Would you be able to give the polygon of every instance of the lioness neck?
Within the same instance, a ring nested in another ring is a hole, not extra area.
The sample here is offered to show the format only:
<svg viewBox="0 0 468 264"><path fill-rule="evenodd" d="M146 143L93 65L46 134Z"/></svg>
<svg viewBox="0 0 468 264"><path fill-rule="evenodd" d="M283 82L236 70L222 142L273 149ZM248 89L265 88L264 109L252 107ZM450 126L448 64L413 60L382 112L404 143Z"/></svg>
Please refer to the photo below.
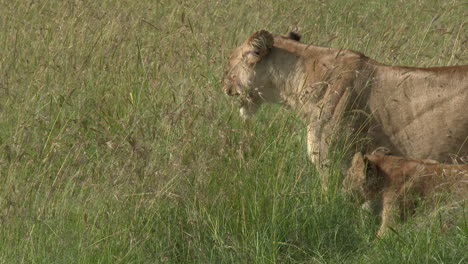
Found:
<svg viewBox="0 0 468 264"><path fill-rule="evenodd" d="M353 82L357 74L362 74L369 75L369 70L364 70L362 65L366 64L369 69L374 66L367 63L369 59L361 53L349 50L344 50L307 45L291 40L277 37L269 59L270 79L278 95L283 103L301 114L305 114L310 117L312 112L316 112L319 101L327 97L327 100L338 100L344 93L346 89L352 88L357 84Z"/></svg>
<svg viewBox="0 0 468 264"><path fill-rule="evenodd" d="M271 58L268 66L270 78L273 87L276 91L280 103L284 104L289 107L294 107L298 105L299 101L299 95L304 84L305 75L303 61L300 57L283 49L277 48L273 48L271 52Z"/></svg>

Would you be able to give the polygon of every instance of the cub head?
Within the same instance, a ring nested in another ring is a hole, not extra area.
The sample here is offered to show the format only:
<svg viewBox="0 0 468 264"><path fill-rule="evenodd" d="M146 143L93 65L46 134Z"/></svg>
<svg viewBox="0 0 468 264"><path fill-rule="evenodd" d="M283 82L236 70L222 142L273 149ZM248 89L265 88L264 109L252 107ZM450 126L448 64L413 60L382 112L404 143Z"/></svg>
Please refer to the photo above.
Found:
<svg viewBox="0 0 468 264"><path fill-rule="evenodd" d="M391 153L387 148L379 147L370 154L364 155L358 151L353 157L351 166L348 170L345 178L343 182L343 192L351 194L360 204L375 197L380 191L383 185L383 176L376 165L381 158Z"/></svg>
<svg viewBox="0 0 468 264"><path fill-rule="evenodd" d="M354 154L352 161L351 166L347 171L345 178L343 182L343 192L350 194L360 203L362 203L367 200L365 196L366 192L365 187L367 170L368 166L367 162L361 152L358 152Z"/></svg>
<svg viewBox="0 0 468 264"><path fill-rule="evenodd" d="M253 34L241 45L233 50L229 60L227 69L225 73L223 88L225 92L228 96L237 96L240 100L241 105L240 112L242 117L247 118L254 114L263 100L268 100L268 91L272 83L268 79L268 63L266 61L271 52L274 42L273 35L267 31L261 30Z"/></svg>

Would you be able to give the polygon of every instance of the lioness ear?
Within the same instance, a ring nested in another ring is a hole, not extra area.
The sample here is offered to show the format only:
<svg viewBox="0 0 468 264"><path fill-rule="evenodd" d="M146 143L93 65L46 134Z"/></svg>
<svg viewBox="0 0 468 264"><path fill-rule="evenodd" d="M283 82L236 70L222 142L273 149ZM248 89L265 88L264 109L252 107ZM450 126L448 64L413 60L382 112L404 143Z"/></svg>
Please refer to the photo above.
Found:
<svg viewBox="0 0 468 264"><path fill-rule="evenodd" d="M255 64L262 60L270 51L273 46L274 41L273 36L269 32L265 30L260 31L256 32L250 36L247 42L250 49L243 53L247 63L251 65Z"/></svg>
<svg viewBox="0 0 468 264"><path fill-rule="evenodd" d="M299 42L300 41L302 36L301 35L299 32L291 31L290 33L289 31L288 38L290 38L291 39Z"/></svg>
<svg viewBox="0 0 468 264"><path fill-rule="evenodd" d="M299 42L300 41L302 36L300 31L301 31L299 27L297 26L296 26L289 32L288 37L288 38Z"/></svg>

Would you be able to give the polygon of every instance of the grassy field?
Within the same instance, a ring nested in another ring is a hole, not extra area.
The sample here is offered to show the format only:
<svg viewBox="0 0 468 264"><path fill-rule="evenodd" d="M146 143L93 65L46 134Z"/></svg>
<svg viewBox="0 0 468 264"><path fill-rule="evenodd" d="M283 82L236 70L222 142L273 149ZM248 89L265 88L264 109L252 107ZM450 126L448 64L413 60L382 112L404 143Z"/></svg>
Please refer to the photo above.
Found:
<svg viewBox="0 0 468 264"><path fill-rule="evenodd" d="M468 64L466 4L461 0L378 1L310 1L300 0L282 1L173 1L94 1L84 0L14 1L0 0L0 263L465 263L468 258L468 224L465 217L449 230L441 230L439 218L430 219L425 225L412 220L383 239L377 239L378 220L359 209L339 192L342 176L338 170L332 171L333 185L327 192L322 192L320 178L306 156L305 126L294 114L276 106L265 106L253 120L243 123L238 114L238 106L223 94L220 81L227 57L232 48L256 30L267 29L276 33L286 33L291 26L299 25L303 32L303 41L326 46L356 49L384 63L413 66ZM334 152L335 163L339 164L341 152Z"/></svg>

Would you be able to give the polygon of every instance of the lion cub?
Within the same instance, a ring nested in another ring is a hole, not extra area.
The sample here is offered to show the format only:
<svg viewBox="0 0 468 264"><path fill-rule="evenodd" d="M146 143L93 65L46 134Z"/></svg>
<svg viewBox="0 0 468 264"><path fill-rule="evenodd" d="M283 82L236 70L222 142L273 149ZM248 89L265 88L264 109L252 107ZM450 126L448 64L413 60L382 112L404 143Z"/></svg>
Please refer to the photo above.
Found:
<svg viewBox="0 0 468 264"><path fill-rule="evenodd" d="M398 215L403 219L414 211L418 199L422 198L436 200L436 194L441 194L447 192L464 200L468 197L468 165L442 164L432 160L419 160L389 155L390 151L385 148L381 147L367 155L363 155L359 152L355 154L352 161L352 165L349 169L343 184L343 190L352 193L361 202L382 200L383 204L381 216L381 225L377 236L382 236L385 232L395 221Z"/></svg>

